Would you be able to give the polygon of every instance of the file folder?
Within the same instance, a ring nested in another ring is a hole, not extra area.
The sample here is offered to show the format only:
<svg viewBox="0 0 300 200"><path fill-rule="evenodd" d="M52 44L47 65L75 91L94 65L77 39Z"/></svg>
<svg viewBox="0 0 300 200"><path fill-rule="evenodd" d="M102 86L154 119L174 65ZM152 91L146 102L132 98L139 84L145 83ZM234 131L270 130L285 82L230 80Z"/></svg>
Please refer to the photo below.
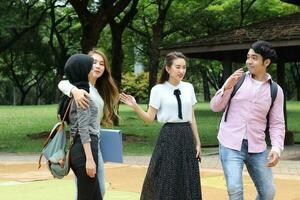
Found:
<svg viewBox="0 0 300 200"><path fill-rule="evenodd" d="M102 155L104 162L110 162L123 163L123 152L122 137L122 133L120 130L106 129L100 129L101 135L100 143L100 147Z"/></svg>

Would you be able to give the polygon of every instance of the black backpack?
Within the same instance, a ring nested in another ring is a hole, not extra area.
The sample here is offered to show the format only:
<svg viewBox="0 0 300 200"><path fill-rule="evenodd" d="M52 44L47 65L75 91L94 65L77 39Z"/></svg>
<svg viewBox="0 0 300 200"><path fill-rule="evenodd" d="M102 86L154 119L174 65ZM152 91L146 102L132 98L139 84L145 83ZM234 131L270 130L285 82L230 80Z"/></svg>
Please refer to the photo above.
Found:
<svg viewBox="0 0 300 200"><path fill-rule="evenodd" d="M277 83L270 79L269 81L270 85L271 97L271 105L269 109L267 116L266 114L267 121L267 125L266 130L268 129L269 125L269 113L277 96L278 87ZM246 76L245 72L234 87L233 90L229 99L227 109L223 112L225 112L224 121L225 123L227 120L227 115L230 108L230 106L231 100L243 83Z"/></svg>

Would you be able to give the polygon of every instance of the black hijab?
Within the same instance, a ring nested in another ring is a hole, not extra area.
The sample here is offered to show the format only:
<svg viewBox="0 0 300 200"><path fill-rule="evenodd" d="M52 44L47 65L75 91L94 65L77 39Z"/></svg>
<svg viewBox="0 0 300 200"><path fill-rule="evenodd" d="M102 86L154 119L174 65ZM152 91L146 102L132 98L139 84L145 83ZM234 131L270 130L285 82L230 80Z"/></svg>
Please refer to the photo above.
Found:
<svg viewBox="0 0 300 200"><path fill-rule="evenodd" d="M87 55L83 54L75 54L70 57L67 61L64 68L65 72L65 74L70 83L77 87L77 88L87 90L85 91L89 92L89 86L88 75L92 68L93 62L93 58ZM64 95L61 100L59 104L58 110L58 114L61 121L67 109L67 107L71 99L68 96ZM65 121L69 123L69 113L67 113L66 116Z"/></svg>
<svg viewBox="0 0 300 200"><path fill-rule="evenodd" d="M67 61L64 68L65 72L65 74L70 83L76 86L77 88L87 90L85 91L89 92L89 88L88 75L92 67L93 63L93 58L87 55L83 54L75 54L70 57Z"/></svg>

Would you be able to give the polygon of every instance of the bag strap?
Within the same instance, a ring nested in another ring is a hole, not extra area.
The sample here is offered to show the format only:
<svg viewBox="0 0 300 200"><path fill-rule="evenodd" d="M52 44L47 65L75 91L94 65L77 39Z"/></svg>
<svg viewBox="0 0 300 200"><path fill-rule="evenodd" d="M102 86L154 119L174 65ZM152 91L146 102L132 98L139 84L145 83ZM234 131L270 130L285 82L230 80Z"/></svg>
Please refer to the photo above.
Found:
<svg viewBox="0 0 300 200"><path fill-rule="evenodd" d="M271 78L269 81L270 85L271 103L271 105L266 116L267 120L267 122L266 131L269 127L269 114L271 109L272 109L274 102L276 99L278 90L278 86L276 82L274 82ZM225 112L224 120L226 123L227 119L227 115L230 107L232 97L236 94L237 90L240 88L244 81L246 74L243 74L243 75L234 87L228 102L228 104L227 109L223 112Z"/></svg>
<svg viewBox="0 0 300 200"><path fill-rule="evenodd" d="M61 121L63 123L64 123L66 116L69 112L69 111L73 98L71 99L70 100L67 107L63 117Z"/></svg>
<svg viewBox="0 0 300 200"><path fill-rule="evenodd" d="M225 112L224 121L225 122L227 121L227 117L229 109L231 104L231 100L232 98L236 93L243 83L245 79L246 75L246 74L245 72L235 85L232 92L228 102L228 104L227 109L223 112Z"/></svg>
<svg viewBox="0 0 300 200"><path fill-rule="evenodd" d="M64 128L64 121L66 116L69 112L70 107L72 102L72 98L69 102L63 117L59 125L52 130L48 136L48 137L44 143L42 149L47 145L52 137L53 134L58 132L59 131ZM39 162L38 166L38 170L41 166L41 161L43 154L44 153L41 153L39 159L38 164Z"/></svg>
<svg viewBox="0 0 300 200"><path fill-rule="evenodd" d="M270 110L272 109L275 99L276 99L278 90L278 86L276 82L274 82L271 78L269 81L270 85L271 101L271 105L266 116L267 120L267 122L266 131L269 127L269 118Z"/></svg>

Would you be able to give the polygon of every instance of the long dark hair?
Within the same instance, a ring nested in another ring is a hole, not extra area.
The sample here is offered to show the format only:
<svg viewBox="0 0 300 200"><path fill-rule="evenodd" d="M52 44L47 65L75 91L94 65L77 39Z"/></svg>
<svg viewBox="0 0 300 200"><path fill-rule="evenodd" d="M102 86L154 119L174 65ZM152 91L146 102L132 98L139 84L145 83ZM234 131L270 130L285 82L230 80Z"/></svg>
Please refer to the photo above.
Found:
<svg viewBox="0 0 300 200"><path fill-rule="evenodd" d="M118 117L117 112L117 107L118 103L119 95L118 89L112 77L107 57L105 55L102 51L95 49L94 49L87 54L91 56L96 54L100 55L103 58L104 62L105 69L101 77L97 78L95 85L95 87L100 95L103 99L104 103L104 112L103 117L100 123L104 126L110 126L114 123L113 122L112 120Z"/></svg>
<svg viewBox="0 0 300 200"><path fill-rule="evenodd" d="M159 84L166 82L164 81L168 81L169 77L169 73L166 71L166 67L171 67L174 61L175 60L179 58L181 58L185 60L186 62L187 60L187 58L183 53L174 51L175 52L171 52L166 55L164 62L164 66L163 66L161 75L158 83L161 83Z"/></svg>

